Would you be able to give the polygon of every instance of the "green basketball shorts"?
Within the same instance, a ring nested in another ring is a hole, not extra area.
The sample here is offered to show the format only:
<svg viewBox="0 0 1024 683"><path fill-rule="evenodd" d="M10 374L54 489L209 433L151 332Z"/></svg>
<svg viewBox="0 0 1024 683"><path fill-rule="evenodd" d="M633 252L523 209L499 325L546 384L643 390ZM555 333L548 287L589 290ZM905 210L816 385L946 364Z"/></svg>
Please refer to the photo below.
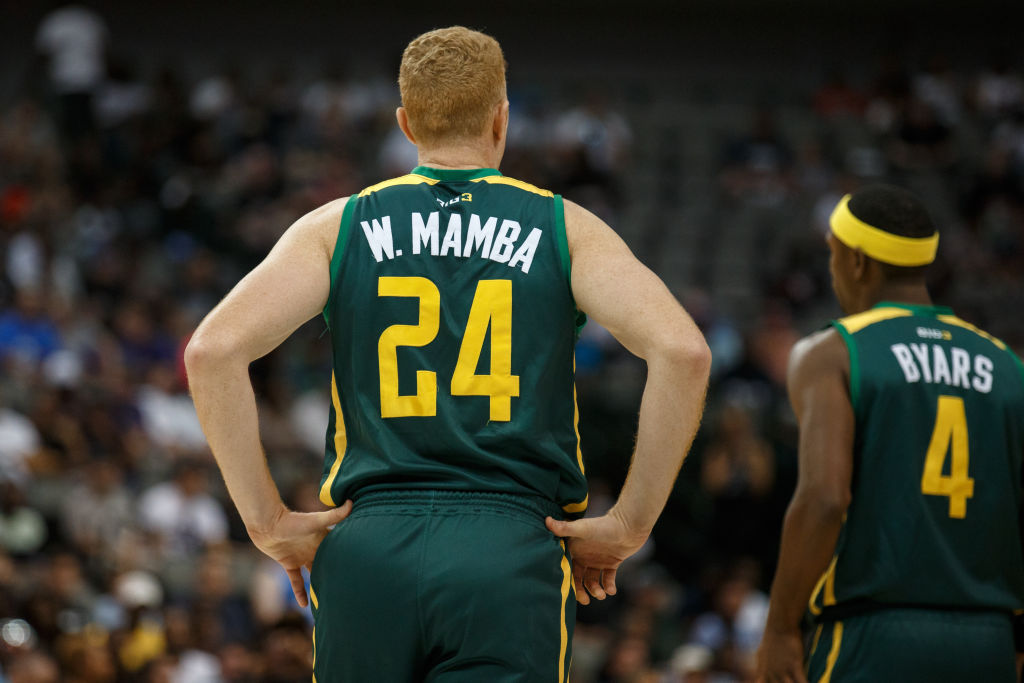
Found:
<svg viewBox="0 0 1024 683"><path fill-rule="evenodd" d="M884 682L917 683L1012 683L1016 681L1013 634L1010 615L996 612L952 611L893 608L869 612L841 620L822 622L816 629L812 642L808 666L808 681L812 683L880 683Z"/></svg>
<svg viewBox="0 0 1024 683"><path fill-rule="evenodd" d="M556 505L541 500L500 494L429 491L379 491L358 497L351 515L328 534L317 551L311 574L311 599L314 615L314 682L319 683L408 683L415 680L442 683L514 682L565 683L568 679L575 608L570 565L563 543L545 528L545 515L562 516Z"/></svg>

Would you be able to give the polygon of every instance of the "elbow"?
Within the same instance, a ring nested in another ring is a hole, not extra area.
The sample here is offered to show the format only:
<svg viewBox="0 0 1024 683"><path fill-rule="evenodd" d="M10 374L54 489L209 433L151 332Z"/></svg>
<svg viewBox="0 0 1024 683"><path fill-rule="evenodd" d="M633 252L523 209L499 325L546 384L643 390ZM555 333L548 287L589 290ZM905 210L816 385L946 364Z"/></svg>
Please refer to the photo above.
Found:
<svg viewBox="0 0 1024 683"><path fill-rule="evenodd" d="M186 372L190 382L198 375L207 373L212 368L221 366L233 355L228 344L218 342L200 329L195 332L184 349L184 361Z"/></svg>
<svg viewBox="0 0 1024 683"><path fill-rule="evenodd" d="M805 514L812 516L824 523L835 524L841 524L852 499L850 489L837 489L832 490L820 489L813 491L805 491L799 494L794 498L793 507L803 510Z"/></svg>
<svg viewBox="0 0 1024 683"><path fill-rule="evenodd" d="M687 361L695 373L699 374L706 382L710 374L712 362L712 353L702 334L697 336L699 337L687 348L686 355Z"/></svg>
<svg viewBox="0 0 1024 683"><path fill-rule="evenodd" d="M698 331L688 335L678 335L665 341L661 346L661 351L660 355L676 367L682 370L692 379L706 383L710 374L712 358L711 351L702 335Z"/></svg>

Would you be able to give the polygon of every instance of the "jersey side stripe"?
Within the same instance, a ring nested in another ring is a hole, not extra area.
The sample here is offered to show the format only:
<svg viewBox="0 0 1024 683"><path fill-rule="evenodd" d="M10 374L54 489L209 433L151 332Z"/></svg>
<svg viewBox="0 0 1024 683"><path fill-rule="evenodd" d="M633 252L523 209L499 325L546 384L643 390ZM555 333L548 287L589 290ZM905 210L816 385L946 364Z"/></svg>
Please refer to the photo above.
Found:
<svg viewBox="0 0 1024 683"><path fill-rule="evenodd" d="M577 460L581 474L585 474L585 470L580 442L579 427L579 414L577 392L575 382L573 382L574 429L576 438L576 448ZM583 512L586 508L588 504L589 494L580 502L563 506L563 510L568 513L573 514ZM573 369L575 374L575 360L574 358Z"/></svg>
<svg viewBox="0 0 1024 683"><path fill-rule="evenodd" d="M437 184L439 180L416 174L410 174L398 177L381 182L366 188L359 193L358 197L364 197L383 189L394 186L401 185L413 185L424 184L433 185Z"/></svg>
<svg viewBox="0 0 1024 683"><path fill-rule="evenodd" d="M331 495L331 488L338 474L347 445L347 436L335 377L332 371L331 392L335 418L335 430L334 437L335 457L328 476L322 485L319 498L325 505L337 506Z"/></svg>
<svg viewBox="0 0 1024 683"><path fill-rule="evenodd" d="M848 332L852 334L857 332L871 325L882 321L900 317L907 317L912 315L912 311L907 309L894 307L890 308L874 308L867 311L842 318L837 321Z"/></svg>

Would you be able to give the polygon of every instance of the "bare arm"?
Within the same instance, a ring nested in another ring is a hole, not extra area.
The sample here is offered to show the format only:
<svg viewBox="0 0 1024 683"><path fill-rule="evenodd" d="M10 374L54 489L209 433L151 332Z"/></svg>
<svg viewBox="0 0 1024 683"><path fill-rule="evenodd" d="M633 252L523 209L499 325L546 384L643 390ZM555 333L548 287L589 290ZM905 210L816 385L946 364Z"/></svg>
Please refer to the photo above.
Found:
<svg viewBox="0 0 1024 683"><path fill-rule="evenodd" d="M572 265L572 288L578 307L611 332L627 349L647 362L648 374L640 411L636 448L628 475L616 504L605 517L548 525L559 535L574 537L571 542L578 599L585 603L590 601L580 589L581 582L598 599L615 592L614 579L617 565L640 547L649 535L666 502L698 426L702 412L710 364L710 352L697 326L659 279L633 256L623 241L599 218L571 202L565 202L566 226Z"/></svg>
<svg viewBox="0 0 1024 683"><path fill-rule="evenodd" d="M759 657L759 672L765 681L804 681L803 656L800 623L814 588L833 556L845 513L850 501L853 460L854 417L848 391L849 362L845 346L836 330L825 330L802 340L792 351L787 381L791 403L799 423L799 473L797 486L784 521L779 562L771 593L769 615Z"/></svg>
<svg viewBox="0 0 1024 683"><path fill-rule="evenodd" d="M254 542L289 571L300 605L306 600L299 569L310 562L327 526L343 519L350 505L325 513L302 515L288 512L271 477L259 438L255 397L248 373L249 363L276 348L291 332L324 309L330 290L329 265L345 200L337 200L301 218L288 229L264 261L244 278L202 322L187 346L185 357L190 387L201 424L230 494Z"/></svg>

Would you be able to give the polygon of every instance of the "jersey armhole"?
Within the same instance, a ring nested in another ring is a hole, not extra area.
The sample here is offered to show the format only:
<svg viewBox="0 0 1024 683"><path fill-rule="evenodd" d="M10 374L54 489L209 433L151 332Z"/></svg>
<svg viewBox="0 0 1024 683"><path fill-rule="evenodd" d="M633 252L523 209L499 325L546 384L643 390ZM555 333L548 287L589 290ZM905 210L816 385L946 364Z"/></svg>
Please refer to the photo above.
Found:
<svg viewBox="0 0 1024 683"><path fill-rule="evenodd" d="M336 296L337 282L342 256L347 243L352 214L357 200L356 196L350 196L346 202L340 222L337 240L333 252L330 265L330 287L328 299L323 310L323 316L328 329L331 329L330 310Z"/></svg>
<svg viewBox="0 0 1024 683"><path fill-rule="evenodd" d="M1011 349L1007 347L1007 351L1012 359L1017 368L1019 377L1020 377L1022 389L1024 389L1024 363L1018 355Z"/></svg>
<svg viewBox="0 0 1024 683"><path fill-rule="evenodd" d="M840 321L832 321L831 325L839 334L847 348L849 357L850 365L849 389L851 404L856 416L859 410L860 380L860 369L859 356L856 343L853 337Z"/></svg>
<svg viewBox="0 0 1024 683"><path fill-rule="evenodd" d="M564 205L562 196L558 194L553 195L554 205L554 220L556 240L561 264L571 293L571 263L569 253L564 213Z"/></svg>
<svg viewBox="0 0 1024 683"><path fill-rule="evenodd" d="M563 197L559 194L553 194L553 201L554 223L555 229L555 240L557 244L560 260L565 278L569 296L572 301L576 311L575 322L575 336L578 338L587 320L586 314L579 310L576 306L571 284L571 265L565 221Z"/></svg>

